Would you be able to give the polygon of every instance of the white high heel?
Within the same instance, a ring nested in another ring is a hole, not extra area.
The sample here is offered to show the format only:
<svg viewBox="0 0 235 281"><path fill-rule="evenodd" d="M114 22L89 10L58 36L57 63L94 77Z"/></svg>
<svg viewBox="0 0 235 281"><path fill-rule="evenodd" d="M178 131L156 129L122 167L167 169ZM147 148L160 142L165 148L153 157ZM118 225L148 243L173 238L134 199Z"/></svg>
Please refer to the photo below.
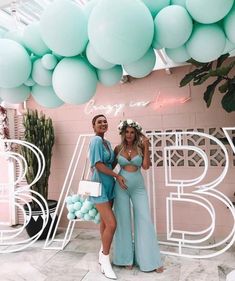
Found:
<svg viewBox="0 0 235 281"><path fill-rule="evenodd" d="M110 260L109 255L104 255L102 252L101 254L101 260L100 258L101 266L101 271L105 276L106 277L110 279L115 279L116 281L117 277L116 274L114 272L110 263Z"/></svg>

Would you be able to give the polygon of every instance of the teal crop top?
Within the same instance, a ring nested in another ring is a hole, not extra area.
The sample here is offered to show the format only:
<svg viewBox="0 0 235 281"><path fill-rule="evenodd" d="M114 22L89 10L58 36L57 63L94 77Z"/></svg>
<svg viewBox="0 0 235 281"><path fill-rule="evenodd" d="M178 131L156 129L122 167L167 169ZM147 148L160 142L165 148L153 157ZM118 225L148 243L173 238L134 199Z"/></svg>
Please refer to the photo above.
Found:
<svg viewBox="0 0 235 281"><path fill-rule="evenodd" d="M124 166L131 165L139 167L141 167L142 163L142 156L141 156L138 154L133 157L130 161L126 158L120 154L117 157L118 164L122 167Z"/></svg>

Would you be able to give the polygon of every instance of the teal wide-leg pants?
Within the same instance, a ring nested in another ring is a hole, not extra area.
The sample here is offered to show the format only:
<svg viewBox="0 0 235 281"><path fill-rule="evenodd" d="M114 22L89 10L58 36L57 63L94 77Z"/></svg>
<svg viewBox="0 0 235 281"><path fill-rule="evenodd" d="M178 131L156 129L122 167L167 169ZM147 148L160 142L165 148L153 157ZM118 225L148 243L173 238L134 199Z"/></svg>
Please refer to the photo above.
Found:
<svg viewBox="0 0 235 281"><path fill-rule="evenodd" d="M120 173L126 180L127 190L122 190L117 181L115 185L115 192L114 209L117 222L117 228L115 233L114 240L113 263L120 266L132 265L136 262L141 271L151 271L162 266L162 260L161 262L159 247L156 233L153 226L149 209L148 200L143 177L139 169L135 172L128 172L122 169ZM131 205L129 200L131 200L133 207L134 231L134 235L132 233ZM133 236L134 236L134 246L133 245Z"/></svg>

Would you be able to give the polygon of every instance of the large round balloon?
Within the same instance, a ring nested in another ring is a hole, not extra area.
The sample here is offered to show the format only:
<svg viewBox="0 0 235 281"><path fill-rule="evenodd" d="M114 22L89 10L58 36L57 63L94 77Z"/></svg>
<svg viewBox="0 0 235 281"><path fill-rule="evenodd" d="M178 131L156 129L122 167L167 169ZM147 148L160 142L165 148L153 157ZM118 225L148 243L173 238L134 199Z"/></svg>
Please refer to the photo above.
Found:
<svg viewBox="0 0 235 281"><path fill-rule="evenodd" d="M23 37L23 33L21 31L17 30L9 30L11 31L7 31L4 35L3 38L10 39L17 42L24 47L26 46L24 46Z"/></svg>
<svg viewBox="0 0 235 281"><path fill-rule="evenodd" d="M96 6L93 9L90 15L88 25L88 34L90 42L98 54L105 60L114 64L126 64L137 60L145 54L149 48L151 44L153 36L153 19L147 7L143 3L138 0L100 0Z"/></svg>
<svg viewBox="0 0 235 281"><path fill-rule="evenodd" d="M4 37L4 36L7 31L5 28L0 27L0 38Z"/></svg>
<svg viewBox="0 0 235 281"><path fill-rule="evenodd" d="M32 88L32 96L38 104L39 104L44 107L51 108L56 108L64 104L64 103L55 93L53 87L50 86L46 87L45 87L35 84Z"/></svg>
<svg viewBox="0 0 235 281"><path fill-rule="evenodd" d="M106 61L98 55L90 43L88 43L86 50L86 55L89 62L95 67L99 69L104 69L102 70L108 69L114 67L114 64L111 63Z"/></svg>
<svg viewBox="0 0 235 281"><path fill-rule="evenodd" d="M230 41L235 44L235 4L233 8L230 12L226 17L224 20L224 29L227 36Z"/></svg>
<svg viewBox="0 0 235 281"><path fill-rule="evenodd" d="M212 61L218 58L222 53L225 47L226 42L226 38L224 33L222 29L219 25L215 24L206 25L202 24L196 24L193 31L192 35L189 40L186 44L186 47L187 51L192 58L197 61L202 62L207 62Z"/></svg>
<svg viewBox="0 0 235 281"><path fill-rule="evenodd" d="M0 87L7 88L11 88L18 87L26 81L30 75L31 71L31 63L30 58L26 50L18 43L12 40L8 39L2 39L1 37L0 42Z"/></svg>
<svg viewBox="0 0 235 281"><path fill-rule="evenodd" d="M185 45L181 46L177 48L170 49L166 48L165 51L168 57L175 62L181 63L186 61L190 59L191 58L186 49Z"/></svg>
<svg viewBox="0 0 235 281"><path fill-rule="evenodd" d="M171 1L169 0L142 0L143 3L144 1L144 3L149 9L153 17L154 18L159 11L170 4Z"/></svg>
<svg viewBox="0 0 235 281"><path fill-rule="evenodd" d="M99 80L103 85L108 86L112 86L119 82L121 80L123 73L122 67L119 65L117 65L112 68L105 70L97 70L97 75Z"/></svg>
<svg viewBox="0 0 235 281"><path fill-rule="evenodd" d="M130 64L124 65L123 66L126 72L133 77L137 78L141 78L147 76L153 69L155 65L156 60L156 56L154 51L151 47L146 54L140 59L137 61Z"/></svg>
<svg viewBox="0 0 235 281"><path fill-rule="evenodd" d="M186 0L186 7L188 11L195 21L206 24L214 23L224 18L228 13L232 7L234 0Z"/></svg>
<svg viewBox="0 0 235 281"><path fill-rule="evenodd" d="M52 85L52 71L44 68L41 59L37 59L33 64L32 75L33 80L38 84L42 86L48 86Z"/></svg>
<svg viewBox="0 0 235 281"><path fill-rule="evenodd" d="M74 56L80 54L84 50L88 40L87 31L87 21L86 17L81 8L70 0L62 0L58 1L54 1L50 6L49 5L41 17L40 24L41 34L43 39L49 48L58 54L64 56Z"/></svg>
<svg viewBox="0 0 235 281"><path fill-rule="evenodd" d="M82 104L90 100L96 91L97 83L97 76L94 68L84 59L80 57L74 58L65 58L60 61L57 65L54 71L53 76L53 87L56 93L60 99L67 103L72 104Z"/></svg>
<svg viewBox="0 0 235 281"><path fill-rule="evenodd" d="M186 8L186 0L171 0L171 5L179 5L185 8Z"/></svg>
<svg viewBox="0 0 235 281"><path fill-rule="evenodd" d="M42 39L41 36L38 23L32 23L28 25L27 25L24 31L23 38L24 45L25 45L27 49L33 53L38 56L42 56L47 53L51 51L50 50L46 45Z"/></svg>
<svg viewBox="0 0 235 281"><path fill-rule="evenodd" d="M153 42L153 46L159 44L166 48L175 48L179 47L185 43L189 38L191 34L193 27L192 20L186 9L181 6L176 5L172 5L164 8L158 13L154 20L154 31L155 33Z"/></svg>
<svg viewBox="0 0 235 281"><path fill-rule="evenodd" d="M1 98L5 101L9 103L16 104L21 103L26 100L30 95L30 89L29 87L25 85L21 85L21 86L13 88L1 88L0 92Z"/></svg>

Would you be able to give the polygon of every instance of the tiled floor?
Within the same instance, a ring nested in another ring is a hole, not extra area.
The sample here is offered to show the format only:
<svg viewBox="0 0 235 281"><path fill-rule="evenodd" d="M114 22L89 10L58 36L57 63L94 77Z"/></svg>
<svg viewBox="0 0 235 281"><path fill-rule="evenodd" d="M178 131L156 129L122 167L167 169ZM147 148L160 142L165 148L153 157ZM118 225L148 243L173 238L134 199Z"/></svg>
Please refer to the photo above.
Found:
<svg viewBox="0 0 235 281"><path fill-rule="evenodd" d="M44 241L38 241L29 248L19 252L8 254L0 254L0 281L79 281L97 281L108 280L100 272L97 260L97 255L100 245L99 234L98 230L88 230L83 229L74 231L72 240L63 251L53 250L47 250L43 249ZM119 280L126 281L134 280L139 281L161 280L168 281L225 281L228 273L235 269L235 247L233 247L225 253L217 257L209 259L189 259L170 256L163 256L165 271L161 275L154 272L150 273L144 273L139 271L136 267L132 270L128 270L124 268L113 266Z"/></svg>

